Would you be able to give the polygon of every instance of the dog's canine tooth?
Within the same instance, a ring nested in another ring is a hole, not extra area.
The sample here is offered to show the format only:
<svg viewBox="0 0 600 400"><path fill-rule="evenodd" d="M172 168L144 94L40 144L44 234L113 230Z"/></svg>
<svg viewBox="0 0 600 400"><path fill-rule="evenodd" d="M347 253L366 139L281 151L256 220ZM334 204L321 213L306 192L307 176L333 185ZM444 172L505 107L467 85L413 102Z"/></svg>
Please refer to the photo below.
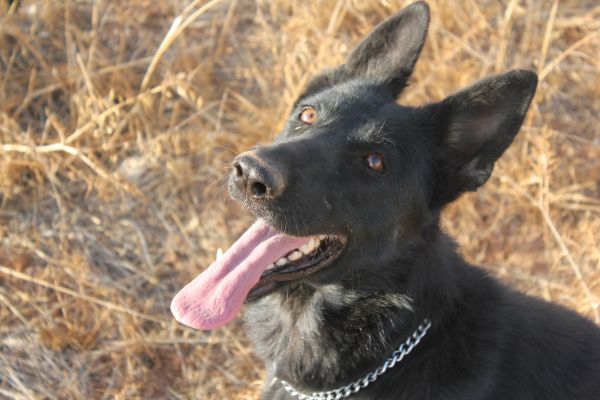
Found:
<svg viewBox="0 0 600 400"><path fill-rule="evenodd" d="M292 252L287 258L291 261L295 261L301 258L302 257L302 253L301 252L296 250L297 251Z"/></svg>
<svg viewBox="0 0 600 400"><path fill-rule="evenodd" d="M266 269L267 269L267 270L275 267L275 264L272 263L268 265Z"/></svg>
<svg viewBox="0 0 600 400"><path fill-rule="evenodd" d="M280 259L276 261L275 265L279 266L283 266L283 265L287 264L288 260L284 257L281 257Z"/></svg>
<svg viewBox="0 0 600 400"><path fill-rule="evenodd" d="M223 250L220 248L218 248L216 254L216 260L219 260L223 255Z"/></svg>

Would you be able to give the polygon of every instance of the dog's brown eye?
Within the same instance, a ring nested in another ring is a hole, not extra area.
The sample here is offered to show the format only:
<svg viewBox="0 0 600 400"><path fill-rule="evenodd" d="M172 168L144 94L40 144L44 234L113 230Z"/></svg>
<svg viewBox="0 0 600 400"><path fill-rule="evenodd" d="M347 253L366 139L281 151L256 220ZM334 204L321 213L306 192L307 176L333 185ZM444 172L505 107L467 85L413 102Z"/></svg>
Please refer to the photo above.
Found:
<svg viewBox="0 0 600 400"><path fill-rule="evenodd" d="M308 106L303 108L299 116L299 118L302 122L306 124L311 125L316 121L317 117L317 113L315 109L312 107Z"/></svg>
<svg viewBox="0 0 600 400"><path fill-rule="evenodd" d="M384 172L385 168L384 164L383 157L380 153L372 152L374 153L368 153L363 159L366 166L373 170L377 172Z"/></svg>

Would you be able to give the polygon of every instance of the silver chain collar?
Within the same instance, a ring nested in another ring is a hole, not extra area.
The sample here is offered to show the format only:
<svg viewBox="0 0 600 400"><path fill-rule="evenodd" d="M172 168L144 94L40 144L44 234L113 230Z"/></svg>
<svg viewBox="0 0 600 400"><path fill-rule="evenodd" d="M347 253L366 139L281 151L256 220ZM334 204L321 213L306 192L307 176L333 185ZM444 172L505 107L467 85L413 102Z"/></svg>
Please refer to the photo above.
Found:
<svg viewBox="0 0 600 400"><path fill-rule="evenodd" d="M374 382L389 369L391 369L415 348L425 335L431 326L431 320L425 319L412 335L408 337L406 341L402 343L382 365L362 378L342 387L332 390L320 392L304 393L299 392L290 384L284 380L278 379L281 383L283 388L292 396L301 400L337 400L346 398L365 388L370 384Z"/></svg>

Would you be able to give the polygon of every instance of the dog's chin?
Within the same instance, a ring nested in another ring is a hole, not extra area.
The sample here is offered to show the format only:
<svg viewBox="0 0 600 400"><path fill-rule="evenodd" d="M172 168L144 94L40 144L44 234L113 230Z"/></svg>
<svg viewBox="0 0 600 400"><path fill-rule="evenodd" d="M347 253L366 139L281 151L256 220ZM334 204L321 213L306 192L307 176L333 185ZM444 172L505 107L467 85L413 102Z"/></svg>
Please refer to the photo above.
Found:
<svg viewBox="0 0 600 400"><path fill-rule="evenodd" d="M348 242L347 237L337 234L321 234L314 235L310 242L297 249L290 251L287 255L282 257L267 268L263 273L259 281L251 290L246 299L246 303L251 303L283 288L288 285L302 281L308 278L330 266L338 259L345 249Z"/></svg>

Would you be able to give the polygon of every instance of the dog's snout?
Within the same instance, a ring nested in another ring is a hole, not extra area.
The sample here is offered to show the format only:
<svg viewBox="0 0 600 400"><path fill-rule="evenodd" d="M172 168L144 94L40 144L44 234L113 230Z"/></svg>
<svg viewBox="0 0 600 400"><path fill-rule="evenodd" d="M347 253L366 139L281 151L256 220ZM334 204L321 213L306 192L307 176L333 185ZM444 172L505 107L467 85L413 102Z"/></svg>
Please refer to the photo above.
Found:
<svg viewBox="0 0 600 400"><path fill-rule="evenodd" d="M248 199L262 200L275 198L280 195L284 188L284 182L281 174L266 162L252 153L248 152L241 155L236 158L233 165L233 177L235 185L240 192L245 194Z"/></svg>

